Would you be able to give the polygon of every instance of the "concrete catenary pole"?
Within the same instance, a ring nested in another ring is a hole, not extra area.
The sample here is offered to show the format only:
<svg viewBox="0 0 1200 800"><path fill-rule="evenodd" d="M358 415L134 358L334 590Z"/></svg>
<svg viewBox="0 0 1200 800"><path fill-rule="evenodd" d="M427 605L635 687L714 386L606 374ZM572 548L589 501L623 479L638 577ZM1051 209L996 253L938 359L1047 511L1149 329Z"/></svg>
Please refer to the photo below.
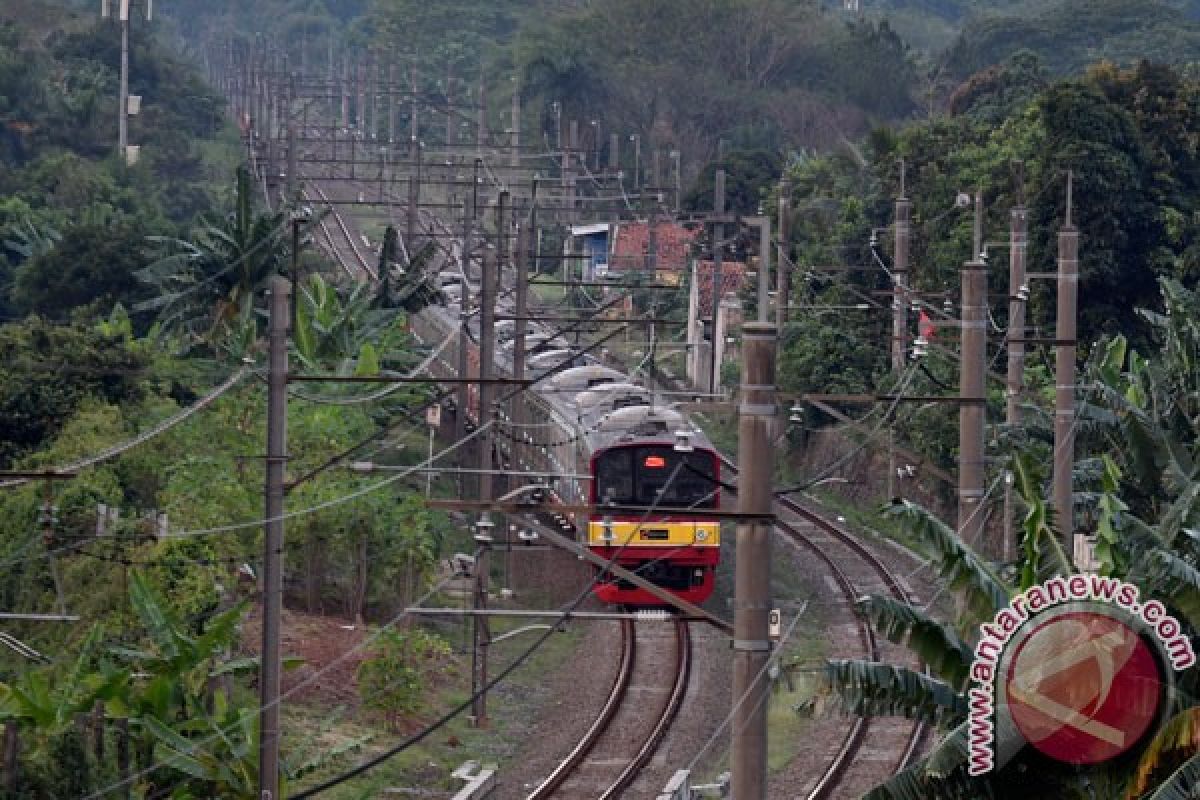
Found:
<svg viewBox="0 0 1200 800"><path fill-rule="evenodd" d="M463 235L461 247L460 320L458 343L457 374L463 378L468 377L470 339L468 329L468 317L471 307L470 274L474 212L472 205L472 196L469 192L463 202ZM467 383L459 383L456 388L455 441L460 441L465 436L469 397ZM460 488L465 489L467 480L463 476L460 480Z"/></svg>
<svg viewBox="0 0 1200 800"><path fill-rule="evenodd" d="M487 250L481 281L479 421L482 427L493 419L494 378L494 331L495 307L498 279L508 236L508 192L502 191L498 196L495 208L496 246ZM473 689L472 713L477 727L487 727L487 697L483 690L488 680L487 651L491 636L485 615L477 615L474 622ZM479 500L486 503L492 500L492 432L487 430L480 435L480 483ZM489 542L481 541L475 569L475 608L486 609L489 563ZM491 532L481 526L480 531L481 537Z"/></svg>
<svg viewBox="0 0 1200 800"><path fill-rule="evenodd" d="M268 405L265 498L262 643L260 673L260 698L259 787L261 800L276 800L279 796L279 710L281 663L280 652L282 591L282 558L284 539L284 481L286 457L286 431L289 305L292 284L283 276L274 276L270 282L268 348Z"/></svg>
<svg viewBox="0 0 1200 800"><path fill-rule="evenodd" d="M719 306L723 282L722 273L722 256L724 245L725 227L723 221L719 221L714 224L713 243L713 264L711 310L711 342L709 373L707 389L710 393L718 393L720 385L720 366L718 356L720 348L717 343ZM714 178L714 214L719 218L725 214L725 192L726 174L724 169L717 169Z"/></svg>
<svg viewBox="0 0 1200 800"><path fill-rule="evenodd" d="M514 76L513 83L513 92L511 102L511 141L510 165L514 168L520 167L520 134L521 112L521 86L518 78Z"/></svg>
<svg viewBox="0 0 1200 800"><path fill-rule="evenodd" d="M349 88L349 56L343 56L341 67L341 78L339 83L341 127L346 130L349 126L350 91Z"/></svg>
<svg viewBox="0 0 1200 800"><path fill-rule="evenodd" d="M372 58L370 101L370 136L372 141L378 140L380 133L379 115L380 99L380 90L383 77L381 64Z"/></svg>
<svg viewBox="0 0 1200 800"><path fill-rule="evenodd" d="M513 345L513 377L517 380L524 380L526 372L526 355L525 350L528 308L529 274L532 268L532 244L534 240L537 214L536 204L537 179L531 185L529 213L519 213L515 202L512 212L516 233L511 261L515 287L515 313ZM511 438L511 468L518 471L522 461L529 461L529 455L524 437L527 430L528 414L522 397L510 398L508 405L508 411L514 434ZM508 524L505 528L505 584L507 588L514 589L513 554L513 526ZM515 488L514 480L520 480L518 474L505 483L505 492Z"/></svg>
<svg viewBox="0 0 1200 800"><path fill-rule="evenodd" d="M487 141L487 110L485 74L481 63L478 84L478 102L476 110L477 114L476 131L476 155L479 159L484 157L484 147Z"/></svg>
<svg viewBox="0 0 1200 800"><path fill-rule="evenodd" d="M360 56L355 68L356 103L355 112L355 125L357 136L365 139L367 135L367 121L366 84L368 77L368 68L362 56Z"/></svg>
<svg viewBox="0 0 1200 800"><path fill-rule="evenodd" d="M387 68L386 88L384 93L387 109L387 133L389 145L394 145L396 136L397 114L396 67L394 63L390 63Z"/></svg>
<svg viewBox="0 0 1200 800"><path fill-rule="evenodd" d="M1074 457L1075 375L1077 323L1078 267L1079 233L1072 221L1073 174L1068 171L1065 221L1058 238L1057 322L1056 331L1056 402L1054 434L1053 485L1053 504L1057 514L1064 548L1069 556L1074 553L1074 516L1072 475Z"/></svg>
<svg viewBox="0 0 1200 800"><path fill-rule="evenodd" d="M296 146L297 148L297 138L295 125L289 121L287 128L287 149L286 202L291 203L297 200L298 185L296 172L298 168Z"/></svg>
<svg viewBox="0 0 1200 800"><path fill-rule="evenodd" d="M524 380L526 376L526 340L528 308L528 284L530 272L535 269L534 254L537 236L537 180L532 185L531 204L526 224L522 225L519 231L516 258L514 262L516 283L514 336L513 341L513 377L517 380ZM519 440L524 434L527 419L526 405L517 397L512 404L512 417ZM515 451L520 458L529 459L526 442L517 441ZM511 561L512 550L510 545L506 558ZM512 572L509 568L506 573L511 576Z"/></svg>
<svg viewBox="0 0 1200 800"><path fill-rule="evenodd" d="M421 186L421 180L423 153L420 143L416 142L414 147L415 153L415 171L408 176L408 197L406 209L406 240L405 245L411 259L415 254L416 234L418 222Z"/></svg>
<svg viewBox="0 0 1200 800"><path fill-rule="evenodd" d="M129 52L130 0L119 0L119 20L121 44L119 86L119 102L118 157L121 164L126 163L128 142Z"/></svg>
<svg viewBox="0 0 1200 800"><path fill-rule="evenodd" d="M778 331L783 331L788 321L791 289L792 267L790 256L790 185L785 181L780 183L778 209L778 236L776 302L776 323Z"/></svg>
<svg viewBox="0 0 1200 800"><path fill-rule="evenodd" d="M760 260L758 277L757 310L757 320L764 323L769 322L770 301L769 297L771 258L772 243L771 238L771 218L767 214L760 217Z"/></svg>
<svg viewBox="0 0 1200 800"><path fill-rule="evenodd" d="M577 202L577 178L581 165L578 156L580 149L580 141L578 120L572 119L569 124L569 137L568 148L570 155L566 157L568 166L567 181L567 194L566 203L568 224L574 224L577 220L576 206Z"/></svg>
<svg viewBox="0 0 1200 800"><path fill-rule="evenodd" d="M447 147L448 157L454 157L453 145L457 143L456 126L454 111L454 77L452 64L447 64L445 91L446 101L445 124L445 140Z"/></svg>
<svg viewBox="0 0 1200 800"><path fill-rule="evenodd" d="M1010 211L1009 254L1009 312L1006 387L1006 424L1012 431L1022 423L1021 397L1024 386L1025 324L1028 290L1026 286L1027 212L1024 203L1023 183L1018 175L1017 186L1017 205ZM1016 512L1014 490L1010 475L1005 481L1003 541L1000 555L1007 564L1016 557L1015 516Z"/></svg>
<svg viewBox="0 0 1200 800"><path fill-rule="evenodd" d="M987 289L987 265L980 258L981 247L982 197L976 194L976 223L972 258L964 263L961 271L962 291L961 333L962 359L960 378L960 404L958 532L965 541L977 547L982 544L980 537L984 528L985 515L981 506L984 493L984 380L986 363Z"/></svg>
<svg viewBox="0 0 1200 800"><path fill-rule="evenodd" d="M766 799L767 745L767 700L770 685L766 668L771 649L769 636L771 539L772 527L766 519L738 523L736 537L733 663L733 691L732 796L740 800L762 800ZM773 450L769 433L775 416L775 374L777 331L771 323L751 322L743 327L743 368L739 417L739 475L737 509L739 513L770 514L772 507Z"/></svg>
<svg viewBox="0 0 1200 800"><path fill-rule="evenodd" d="M264 151L262 173L263 177L273 175L273 161L275 154L274 142L276 115L276 88L274 79L275 63L275 58L273 50L268 48L266 52L265 68L263 89L264 97L263 129Z"/></svg>
<svg viewBox="0 0 1200 800"><path fill-rule="evenodd" d="M416 66L413 62L410 66L410 118L409 155L410 161L414 161L418 158L419 130L418 82Z"/></svg>
<svg viewBox="0 0 1200 800"><path fill-rule="evenodd" d="M892 369L894 373L899 374L905 370L908 339L908 307L909 261L911 234L911 202L906 195L905 182L905 166L901 160L900 169L900 191L895 203L893 276L893 326L891 356Z"/></svg>

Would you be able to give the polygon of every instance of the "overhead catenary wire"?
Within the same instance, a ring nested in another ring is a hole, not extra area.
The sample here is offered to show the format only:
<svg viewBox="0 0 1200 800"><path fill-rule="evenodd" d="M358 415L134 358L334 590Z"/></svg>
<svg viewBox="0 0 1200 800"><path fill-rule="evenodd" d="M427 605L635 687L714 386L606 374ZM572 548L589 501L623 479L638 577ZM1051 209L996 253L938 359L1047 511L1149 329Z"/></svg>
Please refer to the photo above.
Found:
<svg viewBox="0 0 1200 800"><path fill-rule="evenodd" d="M714 730L712 734L688 764L685 770L692 771L704 756L712 747L731 724L741 706L745 703L748 694L744 694L736 698L731 709ZM800 610L795 616L752 682L752 687L769 676L770 671L782 657L784 651L784 647L790 640L800 621L804 610ZM769 695L764 693L759 702L766 702Z"/></svg>
<svg viewBox="0 0 1200 800"><path fill-rule="evenodd" d="M357 654L372 645L388 631L392 629L408 616L410 612L404 609L362 641L336 657L329 664L315 671L304 679L280 694L275 703L280 703L316 682L329 672ZM101 788L86 796L83 800L95 800L122 789L149 775L170 763L169 759L163 759L118 781ZM190 746L184 755L189 755L200 747L226 736L242 724L240 720L207 736L190 742ZM451 578L446 578L435 585L415 602L418 607L444 588ZM262 710L256 707L255 713Z"/></svg>
<svg viewBox="0 0 1200 800"><path fill-rule="evenodd" d="M560 614L557 620L512 662L477 691L432 723L389 749L340 774L304 791L291 795L290 800L305 800L363 774L430 736L472 705L478 697L487 693L519 668L538 650L584 601L604 575L604 569L599 569L593 579L566 607ZM667 489L678 475L683 462L679 462L674 469L663 487L663 491L657 494L652 504L643 514L635 530L647 521L666 493ZM617 548L608 561L608 565L613 565L632 540L632 536Z"/></svg>
<svg viewBox="0 0 1200 800"><path fill-rule="evenodd" d="M204 288L237 268L261 250L274 243L275 237L284 231L291 222L286 216L278 225L266 233L250 249L223 268L186 289L140 304L135 310L148 310L168 306L185 297ZM188 242L182 243L192 248L190 252L177 253L162 260L178 260L186 263L198 258L198 250ZM148 241L163 243L181 241L159 236L149 236Z"/></svg>
<svg viewBox="0 0 1200 800"><path fill-rule="evenodd" d="M368 403L381 399L404 388L405 384L399 383L364 396L351 397L319 396L309 395L289 387L289 394L307 402L332 405L354 405ZM419 364L409 371L405 377L411 379L428 370L429 366L438 358L453 339L449 336Z"/></svg>
<svg viewBox="0 0 1200 800"><path fill-rule="evenodd" d="M910 366L906 371L897 388L895 397L882 415L879 423L873 431L869 432L857 446L827 467L815 477L793 486L774 490L774 496L780 496L808 489L830 476L865 449L869 443L882 434L886 427L889 419L901 401L904 392L916 372L915 366Z"/></svg>
<svg viewBox="0 0 1200 800"><path fill-rule="evenodd" d="M228 379L192 405L167 418L150 429L131 440L108 448L96 454L65 465L47 470L53 472L76 472L114 458L158 436L189 418L212 403L240 383L249 372L249 366L244 366L231 375ZM0 489L13 487L29 483L31 479L22 478L0 482Z"/></svg>
<svg viewBox="0 0 1200 800"><path fill-rule="evenodd" d="M289 511L275 517L198 529L166 532L159 537L164 540L174 540L221 534L257 528L269 522L283 521L309 515L342 505L396 483L409 477L448 455L491 428L492 423L488 422L447 447L416 465L406 468L394 475L365 487L304 509Z"/></svg>

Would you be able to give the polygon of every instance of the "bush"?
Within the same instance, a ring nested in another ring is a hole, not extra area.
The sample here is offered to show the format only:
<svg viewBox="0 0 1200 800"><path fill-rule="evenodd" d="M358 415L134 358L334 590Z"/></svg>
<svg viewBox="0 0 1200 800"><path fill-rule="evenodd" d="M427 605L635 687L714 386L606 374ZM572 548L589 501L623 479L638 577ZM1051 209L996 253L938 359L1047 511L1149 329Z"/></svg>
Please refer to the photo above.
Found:
<svg viewBox="0 0 1200 800"><path fill-rule="evenodd" d="M450 645L437 635L416 628L405 630L386 630L379 637L371 656L360 664L357 673L358 689L365 706L383 713L388 727L398 732L402 718L420 712L426 687L426 675L437 668L443 667L451 653Z"/></svg>

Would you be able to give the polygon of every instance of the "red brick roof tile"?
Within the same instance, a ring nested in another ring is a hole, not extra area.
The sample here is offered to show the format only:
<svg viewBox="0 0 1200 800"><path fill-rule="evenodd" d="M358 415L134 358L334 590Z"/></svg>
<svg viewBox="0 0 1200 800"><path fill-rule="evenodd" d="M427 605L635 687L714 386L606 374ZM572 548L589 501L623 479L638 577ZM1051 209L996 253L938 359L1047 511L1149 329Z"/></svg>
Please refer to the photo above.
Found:
<svg viewBox="0 0 1200 800"><path fill-rule="evenodd" d="M644 271L649 244L649 222L633 222L622 222L618 224L609 264L609 271ZM699 234L699 230L691 230L671 221L656 222L657 244L656 270L666 272L682 272L687 268L689 247Z"/></svg>
<svg viewBox="0 0 1200 800"><path fill-rule="evenodd" d="M712 300L712 294L714 271L714 261L698 261L696 267L696 279L698 283L698 294L699 316L703 318L712 316L713 305ZM731 292L738 293L745 283L746 264L742 262L723 261L722 266L720 296L722 297Z"/></svg>

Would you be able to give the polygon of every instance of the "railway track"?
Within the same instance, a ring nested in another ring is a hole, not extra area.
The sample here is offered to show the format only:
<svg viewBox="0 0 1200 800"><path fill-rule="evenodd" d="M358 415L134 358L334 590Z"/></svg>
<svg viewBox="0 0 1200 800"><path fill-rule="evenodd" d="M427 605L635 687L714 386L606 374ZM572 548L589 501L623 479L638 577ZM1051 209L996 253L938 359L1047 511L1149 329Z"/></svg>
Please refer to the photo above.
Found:
<svg viewBox="0 0 1200 800"><path fill-rule="evenodd" d="M348 226L316 179L307 183L330 212L328 216L332 218L340 235L336 239L325 218L320 219L319 224L328 243L330 252L345 273L356 280L363 271L374 280L379 279L376 271L363 255ZM344 242L353 259L347 258L346 252L340 242ZM308 188L302 194L308 200Z"/></svg>
<svg viewBox="0 0 1200 800"><path fill-rule="evenodd" d="M614 800L623 796L655 753L683 703L691 670L691 644L687 621L678 619L632 621L627 619L621 622L622 647L619 670L604 706L584 736L544 781L528 795L526 800ZM667 643L666 626L673 628L673 647Z"/></svg>
<svg viewBox="0 0 1200 800"><path fill-rule="evenodd" d="M883 660L883 648L867 621L854 612L854 604L867 587L883 585L894 598L907 602L908 594L901 582L883 560L861 542L820 515L791 498L783 497L775 501L784 513L777 516L776 527L791 541L817 558L830 575L840 594L840 605L853 617L858 653L836 653L837 657L859 657L874 661ZM926 729L922 722L910 723L900 720L881 720L856 717L832 757L801 795L808 800L853 796L910 765L918 753ZM723 465L732 474L737 475L737 467L729 458L722 456ZM897 751L900 755L889 763L885 757ZM858 790L848 794L844 791L850 786Z"/></svg>
<svg viewBox="0 0 1200 800"><path fill-rule="evenodd" d="M686 692L690 649L685 622L675 621L674 664L665 664L667 647L656 644L638 646L639 635L633 622L623 624L621 667L603 709L579 743L526 800L620 797L653 755L676 714ZM886 564L867 547L815 512L786 497L778 501L782 511L776 525L788 539L817 558L836 586L841 608L854 623L837 627L854 630L836 641L833 656L883 660L889 644L878 642L869 624L854 612L854 604L867 588L884 587L895 599L908 600L907 591ZM840 741L813 743L833 750L822 765L814 765L808 784L797 796L815 800L854 795L909 765L918 753L925 730L921 723L855 718ZM318 178L308 184L328 207L339 236L322 219L321 226L331 250L344 271L356 277L363 272L377 278L342 217L319 184ZM419 215L420 236L435 242L445 257L452 254L446 240L454 237L449 227L438 217L421 208ZM649 712L643 698L648 691L663 696L656 715ZM669 687L662 686L661 675L676 677ZM645 676L647 663L654 664L652 679ZM736 475L736 466L725 458L725 467ZM411 249L418 242L405 242Z"/></svg>

